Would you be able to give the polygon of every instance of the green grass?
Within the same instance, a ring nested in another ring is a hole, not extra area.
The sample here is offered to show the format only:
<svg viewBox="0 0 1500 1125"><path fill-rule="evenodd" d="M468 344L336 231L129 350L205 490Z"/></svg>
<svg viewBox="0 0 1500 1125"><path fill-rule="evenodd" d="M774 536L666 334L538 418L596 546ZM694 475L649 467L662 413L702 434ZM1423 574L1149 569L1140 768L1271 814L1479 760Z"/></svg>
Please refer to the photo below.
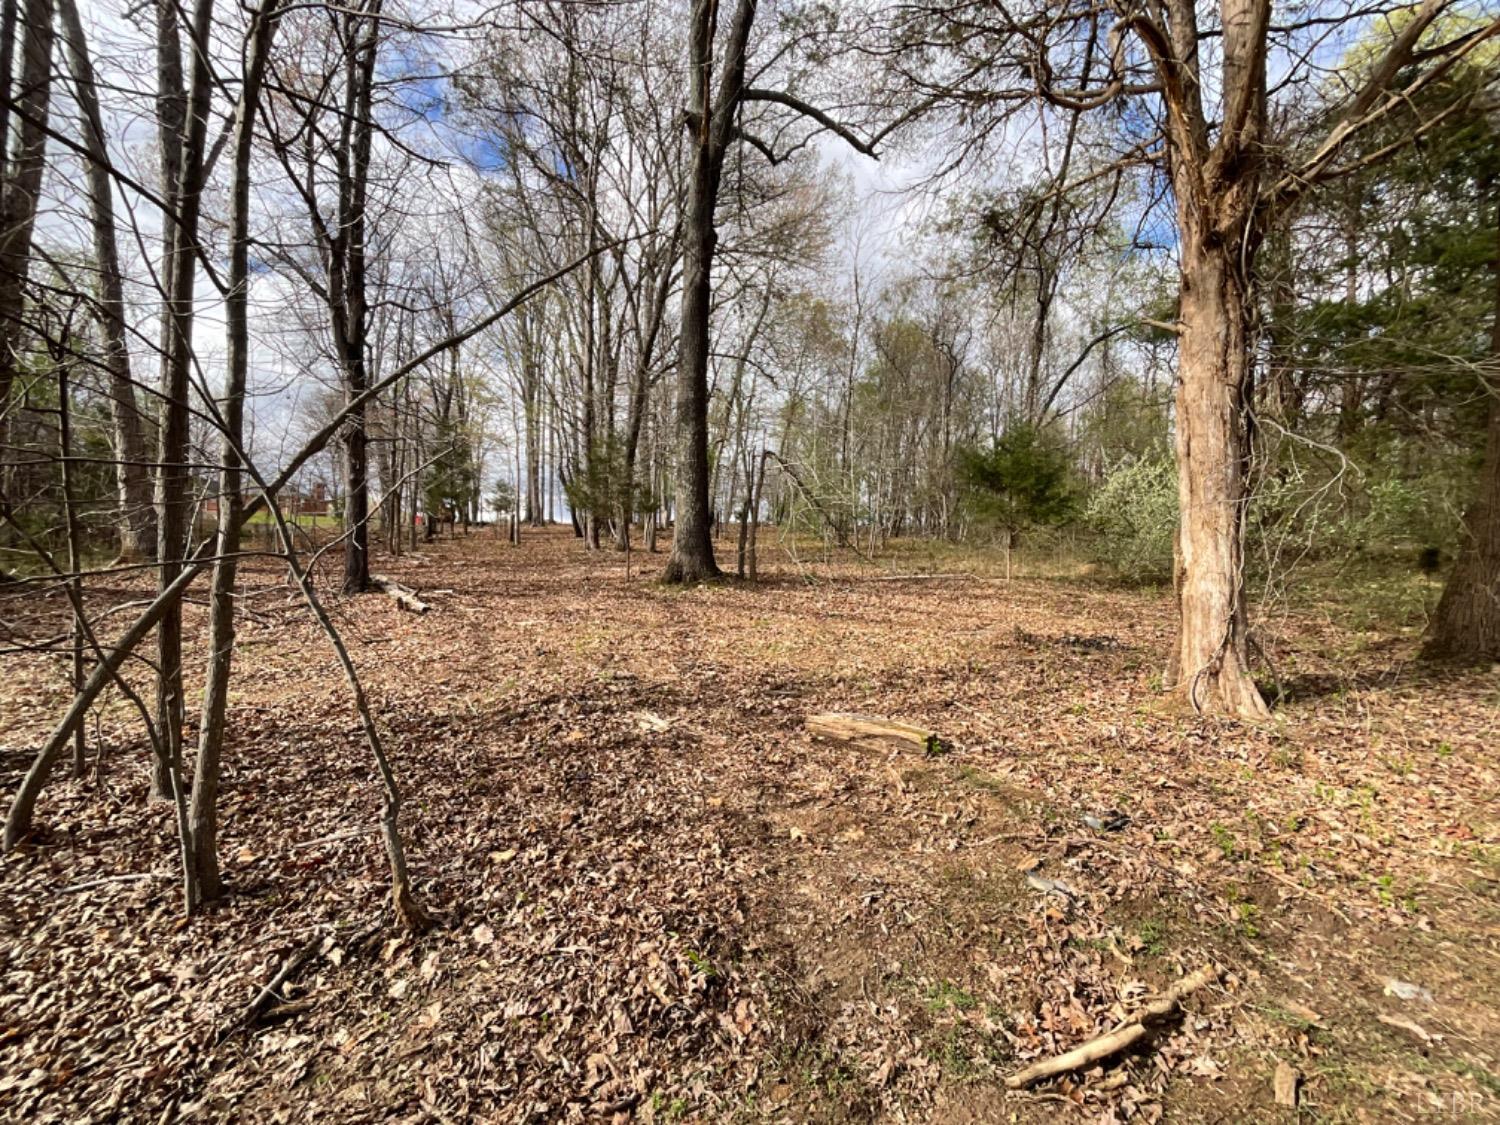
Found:
<svg viewBox="0 0 1500 1125"><path fill-rule="evenodd" d="M942 980L929 987L925 1004L931 1012L940 1012L950 1009L969 1011L978 1007L979 1001L974 995L950 980Z"/></svg>

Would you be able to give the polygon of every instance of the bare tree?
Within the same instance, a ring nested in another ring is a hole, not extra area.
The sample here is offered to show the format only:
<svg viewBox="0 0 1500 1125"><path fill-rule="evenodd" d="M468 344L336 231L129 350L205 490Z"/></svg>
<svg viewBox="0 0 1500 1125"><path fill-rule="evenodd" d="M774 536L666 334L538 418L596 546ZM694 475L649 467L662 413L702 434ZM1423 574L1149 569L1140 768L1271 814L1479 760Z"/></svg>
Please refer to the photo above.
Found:
<svg viewBox="0 0 1500 1125"><path fill-rule="evenodd" d="M0 502L8 503L9 424L12 386L16 376L25 333L22 314L31 260L32 238L45 163L52 74L53 32L53 0L26 0L21 25L21 64L16 86L11 90L15 4L8 4L5 10L4 59L5 128L0 129L0 144L9 141L10 113L18 118L14 144L9 152L0 150L4 168L0 170Z"/></svg>
<svg viewBox="0 0 1500 1125"><path fill-rule="evenodd" d="M222 429L216 556L210 587L209 653L189 811L191 850L189 908L217 899L222 893L217 846L217 805L235 635L237 569L243 516L242 464L244 439L244 411L249 369L249 335L248 316L251 162L258 102L282 0L267 0L253 16L240 90L232 124L227 311L227 372L218 422Z"/></svg>
<svg viewBox="0 0 1500 1125"><path fill-rule="evenodd" d="M124 294L124 276L121 266L108 157L97 82L76 0L57 0L80 119L80 134L87 153L86 166L94 252L99 288L97 317L104 337L104 365L109 381L109 401L114 423L120 547L119 562L126 563L154 558L156 530L142 421L131 364Z"/></svg>
<svg viewBox="0 0 1500 1125"><path fill-rule="evenodd" d="M163 133L163 176L174 176L167 197L164 267L165 297L161 366L158 467L155 491L159 596L174 588L187 550L190 499L190 382L195 357L193 339L200 220L205 171L205 151L213 81L209 57L214 0L197 0L189 33L190 77L180 132ZM182 656L183 645L181 599L171 598L157 630L157 724L165 749L153 777L153 792L162 799L175 799L173 776L181 772L184 711ZM158 0L158 25L161 30L160 55L161 97L175 119L181 78L175 4L170 0Z"/></svg>
<svg viewBox="0 0 1500 1125"><path fill-rule="evenodd" d="M689 173L683 216L683 290L676 395L676 525L671 554L662 578L669 583L693 583L720 576L712 548L708 419L708 378L713 265L718 242L715 214L726 157L733 143L744 141L774 163L786 157L741 124L741 107L751 102L788 108L820 129L832 131L857 151L874 156L874 147L894 123L866 143L827 114L788 92L751 86L746 80L751 35L756 13L756 0L739 0L720 44L717 0L693 0L689 16L688 55L689 72L688 103L683 122L689 134Z"/></svg>

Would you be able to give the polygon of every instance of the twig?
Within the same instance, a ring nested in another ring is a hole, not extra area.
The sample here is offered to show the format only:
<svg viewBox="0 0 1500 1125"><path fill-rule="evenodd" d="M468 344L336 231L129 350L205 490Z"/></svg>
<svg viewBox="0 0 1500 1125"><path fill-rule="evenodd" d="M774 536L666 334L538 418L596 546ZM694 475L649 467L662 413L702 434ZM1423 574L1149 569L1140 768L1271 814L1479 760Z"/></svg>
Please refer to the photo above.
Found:
<svg viewBox="0 0 1500 1125"><path fill-rule="evenodd" d="M1149 1023L1163 1019L1174 1012L1183 998L1218 979L1218 969L1210 963L1182 979L1159 997L1147 1004L1117 1028L1061 1055L1042 1060L1006 1078L1005 1085L1011 1089L1018 1089L1040 1080L1081 1068L1113 1055L1139 1041L1150 1033Z"/></svg>
<svg viewBox="0 0 1500 1125"><path fill-rule="evenodd" d="M93 889L110 884L160 879L170 877L154 873L137 873L105 877L75 884L59 889L59 893L74 893Z"/></svg>
<svg viewBox="0 0 1500 1125"><path fill-rule="evenodd" d="M1263 872L1297 892L1302 897L1311 899L1330 911L1340 919L1348 926L1353 926L1352 920L1329 898L1307 888L1285 875L1267 868L1261 868Z"/></svg>
<svg viewBox="0 0 1500 1125"><path fill-rule="evenodd" d="M216 1045L224 1042L238 1031L253 1025L272 999L281 999L277 991L314 956L318 953L327 936L320 932L289 956L272 978L258 993L241 1015L219 1035Z"/></svg>
<svg viewBox="0 0 1500 1125"><path fill-rule="evenodd" d="M375 830L374 825L337 833L309 841L304 841L291 845L288 850L294 851L308 849L331 843L366 835Z"/></svg>

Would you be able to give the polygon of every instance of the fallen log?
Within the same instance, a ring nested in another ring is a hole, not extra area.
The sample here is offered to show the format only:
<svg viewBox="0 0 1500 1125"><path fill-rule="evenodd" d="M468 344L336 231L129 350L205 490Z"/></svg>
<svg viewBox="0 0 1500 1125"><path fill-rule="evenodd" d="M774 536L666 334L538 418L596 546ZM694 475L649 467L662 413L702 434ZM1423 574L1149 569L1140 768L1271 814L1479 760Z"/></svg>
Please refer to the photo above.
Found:
<svg viewBox="0 0 1500 1125"><path fill-rule="evenodd" d="M1183 978L1158 997L1150 1001L1115 1029L1061 1055L1039 1061L1005 1079L1005 1085L1011 1089L1017 1089L1056 1075L1083 1068L1122 1051L1151 1033L1151 1024L1166 1018L1175 1012L1182 999L1201 988L1218 980L1218 969L1210 963Z"/></svg>
<svg viewBox="0 0 1500 1125"><path fill-rule="evenodd" d="M428 604L420 600L415 590L405 586L386 576L371 574L370 579L371 585L393 598L401 608L417 614L425 614L430 608Z"/></svg>
<svg viewBox="0 0 1500 1125"><path fill-rule="evenodd" d="M927 728L879 717L850 713L820 713L807 716L805 722L806 729L816 737L835 741L882 744L917 749L928 755L944 753L950 747L938 734Z"/></svg>
<svg viewBox="0 0 1500 1125"><path fill-rule="evenodd" d="M937 581L970 579L974 576L962 573L945 573L920 572L916 573L897 573L874 576L870 580L877 581Z"/></svg>

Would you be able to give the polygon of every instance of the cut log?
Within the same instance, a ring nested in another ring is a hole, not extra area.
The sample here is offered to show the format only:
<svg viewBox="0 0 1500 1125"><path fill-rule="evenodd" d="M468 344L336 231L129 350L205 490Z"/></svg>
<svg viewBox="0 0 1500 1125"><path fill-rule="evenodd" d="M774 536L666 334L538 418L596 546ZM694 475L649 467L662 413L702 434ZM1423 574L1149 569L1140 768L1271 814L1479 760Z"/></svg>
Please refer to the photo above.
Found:
<svg viewBox="0 0 1500 1125"><path fill-rule="evenodd" d="M949 749L949 745L936 733L927 728L883 718L852 713L821 713L807 716L805 723L807 730L816 737L836 741L893 746L920 750L927 755L936 755Z"/></svg>
<svg viewBox="0 0 1500 1125"><path fill-rule="evenodd" d="M393 598L401 608L417 614L425 614L430 607L418 597L416 591L397 582L389 577L371 574L370 584Z"/></svg>
<svg viewBox="0 0 1500 1125"><path fill-rule="evenodd" d="M1084 1068L1126 1049L1151 1033L1151 1024L1169 1017L1176 1011L1181 1000L1191 993L1218 980L1218 969L1210 963L1185 977L1111 1031L1063 1054L1042 1060L1006 1078L1004 1083L1008 1088L1017 1089L1056 1075Z"/></svg>
<svg viewBox="0 0 1500 1125"><path fill-rule="evenodd" d="M1276 1105L1295 1109L1298 1105L1301 1076L1298 1070L1283 1061L1278 1061L1273 1075L1273 1090Z"/></svg>

